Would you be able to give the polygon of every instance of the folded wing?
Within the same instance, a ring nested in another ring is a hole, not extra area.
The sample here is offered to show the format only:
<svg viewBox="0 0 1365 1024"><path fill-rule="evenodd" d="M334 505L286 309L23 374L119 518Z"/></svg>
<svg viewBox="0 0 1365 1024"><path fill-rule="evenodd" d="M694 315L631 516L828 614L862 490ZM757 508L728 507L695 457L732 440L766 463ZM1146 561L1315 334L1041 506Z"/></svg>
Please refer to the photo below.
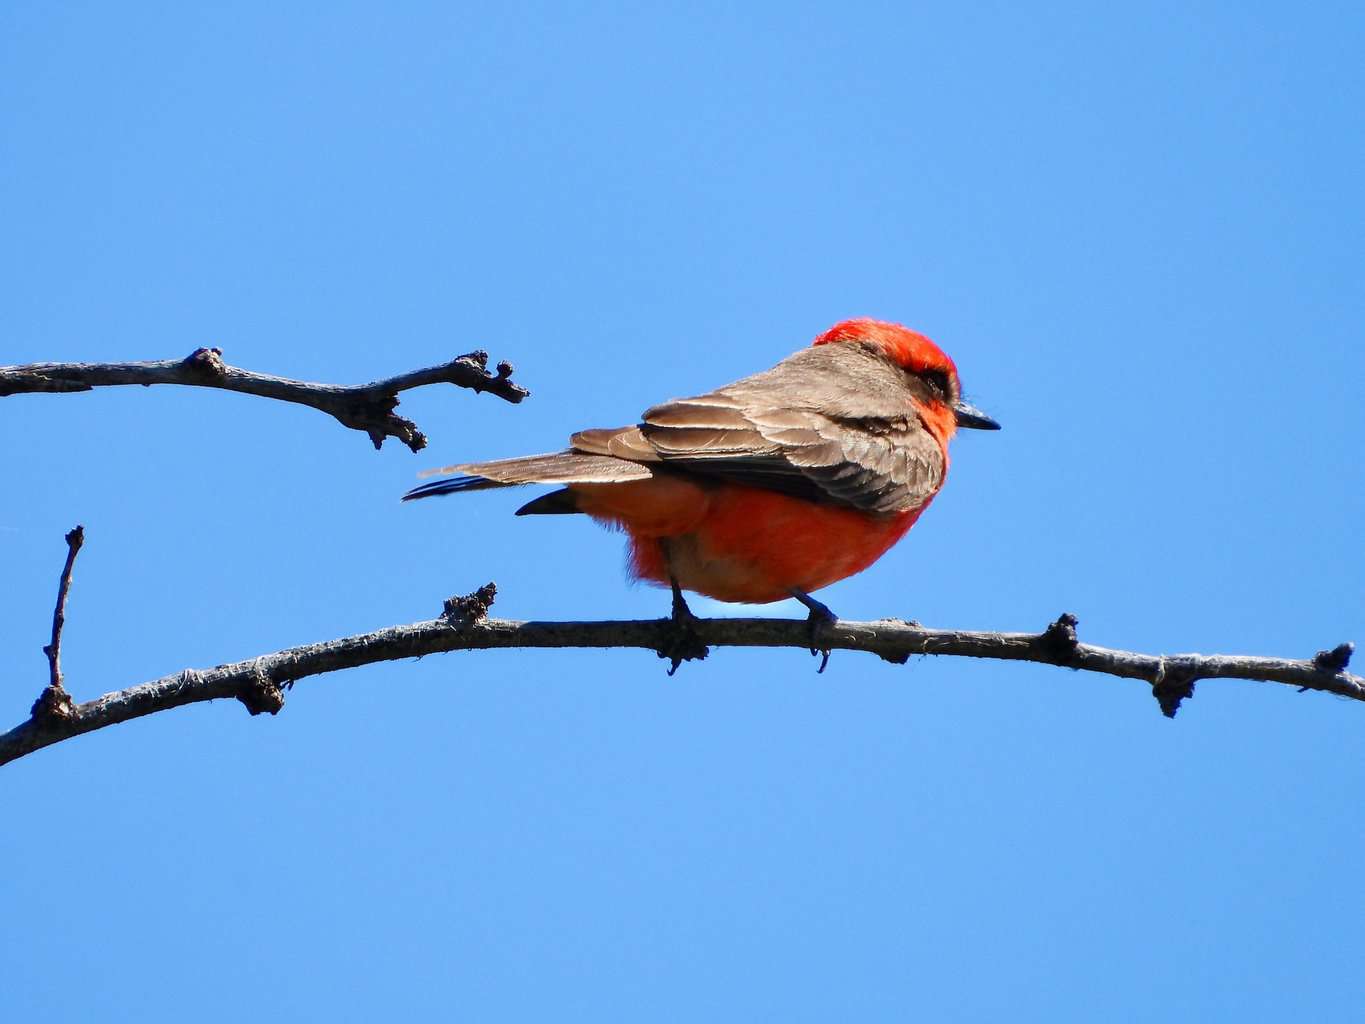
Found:
<svg viewBox="0 0 1365 1024"><path fill-rule="evenodd" d="M944 470L943 451L915 414L904 373L875 351L847 343L804 349L770 370L701 396L671 401L648 410L637 433L665 466L872 512L892 512L918 507L940 487Z"/></svg>
<svg viewBox="0 0 1365 1024"><path fill-rule="evenodd" d="M875 350L849 343L806 348L769 370L700 396L674 400L649 409L637 427L586 430L573 435L569 451L448 467L433 472L465 474L428 483L405 495L405 499L515 484L606 484L647 479L659 471L693 474L777 491L820 502L884 514L918 507L938 489L945 469L943 451L915 414L904 373Z"/></svg>

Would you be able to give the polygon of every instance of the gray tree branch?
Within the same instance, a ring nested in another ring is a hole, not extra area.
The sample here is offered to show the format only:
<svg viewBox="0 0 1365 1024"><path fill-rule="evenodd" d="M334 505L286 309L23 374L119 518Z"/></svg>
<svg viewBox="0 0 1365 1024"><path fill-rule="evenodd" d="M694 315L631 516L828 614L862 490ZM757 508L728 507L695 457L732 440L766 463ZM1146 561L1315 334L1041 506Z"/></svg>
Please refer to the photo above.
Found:
<svg viewBox="0 0 1365 1024"><path fill-rule="evenodd" d="M441 618L289 649L209 669L190 669L64 708L48 708L35 704L31 718L0 737L0 765L71 737L186 704L222 698L239 699L253 715L282 709L285 689L307 677L379 662L461 650L556 648L639 648L667 657L676 647L676 627L669 619L581 622L509 621L485 617L496 590L491 583L468 597L450 599ZM903 621L838 622L821 630L815 643L824 648L872 653L890 662L903 663L914 655L954 656L1036 662L1148 682L1164 713L1171 717L1199 679L1227 678L1279 683L1365 701L1365 679L1345 672L1353 648L1347 643L1308 659L1193 654L1153 655L1105 648L1077 641L1075 616L1064 615L1041 633L1009 633L931 629ZM723 647L812 647L811 626L807 621L739 618L694 620L695 632L704 644Z"/></svg>
<svg viewBox="0 0 1365 1024"><path fill-rule="evenodd" d="M66 607L71 585L75 560L84 542L84 530L82 525L78 524L64 536L68 550L59 582L58 593L54 611L50 643L42 648L49 662L49 682L34 705L34 714L39 717L68 713L73 706L71 699L64 687L60 660L62 635L65 622Z"/></svg>
<svg viewBox="0 0 1365 1024"><path fill-rule="evenodd" d="M413 422L394 414L400 391L437 383L449 383L478 392L487 392L517 404L530 393L510 379L514 369L509 362L499 363L494 374L487 371L488 353L477 350L446 363L363 385L342 386L305 382L241 369L224 363L220 348L200 348L183 360L117 363L44 363L0 367L0 398L22 393L61 393L86 391L103 386L170 384L216 388L309 406L335 417L342 425L367 433L377 450L386 437L395 437L415 452L425 447L428 440Z"/></svg>

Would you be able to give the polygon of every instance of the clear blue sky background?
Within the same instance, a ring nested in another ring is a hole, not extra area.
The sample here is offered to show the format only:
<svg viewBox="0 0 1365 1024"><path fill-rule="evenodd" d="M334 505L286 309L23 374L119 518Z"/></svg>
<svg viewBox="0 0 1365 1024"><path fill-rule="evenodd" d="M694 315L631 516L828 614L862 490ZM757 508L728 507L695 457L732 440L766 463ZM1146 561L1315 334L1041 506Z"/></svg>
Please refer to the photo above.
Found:
<svg viewBox="0 0 1365 1024"><path fill-rule="evenodd" d="M673 10L583 5L249 5L209 14L186 5L3 5L0 24L0 361L165 359L211 343L242 366L325 382L360 383L485 346L535 392L519 407L445 387L403 396L432 446L418 457L391 441L382 452L314 411L221 393L162 388L0 400L0 726L18 724L45 679L42 655L66 529L86 524L64 650L70 685L80 699L167 673L435 615L445 597L496 579L506 618L663 615L666 595L623 582L621 540L576 519L515 520L505 492L401 507L396 498L431 464L557 448L572 428L631 422L645 406L763 369L839 318L875 314L923 329L956 356L969 392L1006 429L958 438L947 488L909 538L873 569L822 594L846 618L901 616L962 628L1036 629L1070 609L1087 639L1119 647L1300 655L1365 634L1362 450L1365 26L1356 4L690 6ZM1208 682L1172 723L1141 684L1026 665L837 654L823 677L803 651L723 651L671 679L648 652L456 654L306 680L274 719L225 701L156 716L54 747L0 770L0 990L10 1020L1174 1020L1344 1019L1360 1009L1365 708L1335 698L1252 683Z"/></svg>

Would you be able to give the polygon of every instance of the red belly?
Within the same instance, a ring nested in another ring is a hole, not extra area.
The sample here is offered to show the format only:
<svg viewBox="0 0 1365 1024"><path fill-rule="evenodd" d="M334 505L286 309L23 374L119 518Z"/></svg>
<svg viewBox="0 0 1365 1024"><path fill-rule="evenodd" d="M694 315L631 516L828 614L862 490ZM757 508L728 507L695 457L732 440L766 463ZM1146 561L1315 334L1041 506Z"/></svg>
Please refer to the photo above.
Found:
<svg viewBox="0 0 1365 1024"><path fill-rule="evenodd" d="M667 538L672 570L682 588L728 602L763 603L784 599L794 590L814 591L869 567L910 529L928 502L916 509L882 516L813 502L760 489L733 485L710 485L683 478L663 476L627 484L574 486L582 510L604 524L626 529L631 541L631 573L637 578L668 586L670 564L666 564L660 538Z"/></svg>

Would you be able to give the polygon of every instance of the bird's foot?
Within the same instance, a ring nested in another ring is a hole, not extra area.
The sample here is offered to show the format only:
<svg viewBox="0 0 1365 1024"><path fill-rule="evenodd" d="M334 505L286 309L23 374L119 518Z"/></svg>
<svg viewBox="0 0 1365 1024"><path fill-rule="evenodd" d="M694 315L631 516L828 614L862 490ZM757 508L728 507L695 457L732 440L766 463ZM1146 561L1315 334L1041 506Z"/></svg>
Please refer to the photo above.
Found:
<svg viewBox="0 0 1365 1024"><path fill-rule="evenodd" d="M664 643L657 653L670 661L669 676L673 676L683 661L704 659L709 653L707 646L703 643L696 629L697 618L691 611L683 597L676 581L673 585L672 608L671 615L667 622Z"/></svg>
<svg viewBox="0 0 1365 1024"><path fill-rule="evenodd" d="M810 634L812 656L821 655L821 662L817 674L823 673L829 661L831 649L822 642L824 632L838 621L837 615L827 606L804 592L793 590L792 595L808 609L807 622Z"/></svg>

